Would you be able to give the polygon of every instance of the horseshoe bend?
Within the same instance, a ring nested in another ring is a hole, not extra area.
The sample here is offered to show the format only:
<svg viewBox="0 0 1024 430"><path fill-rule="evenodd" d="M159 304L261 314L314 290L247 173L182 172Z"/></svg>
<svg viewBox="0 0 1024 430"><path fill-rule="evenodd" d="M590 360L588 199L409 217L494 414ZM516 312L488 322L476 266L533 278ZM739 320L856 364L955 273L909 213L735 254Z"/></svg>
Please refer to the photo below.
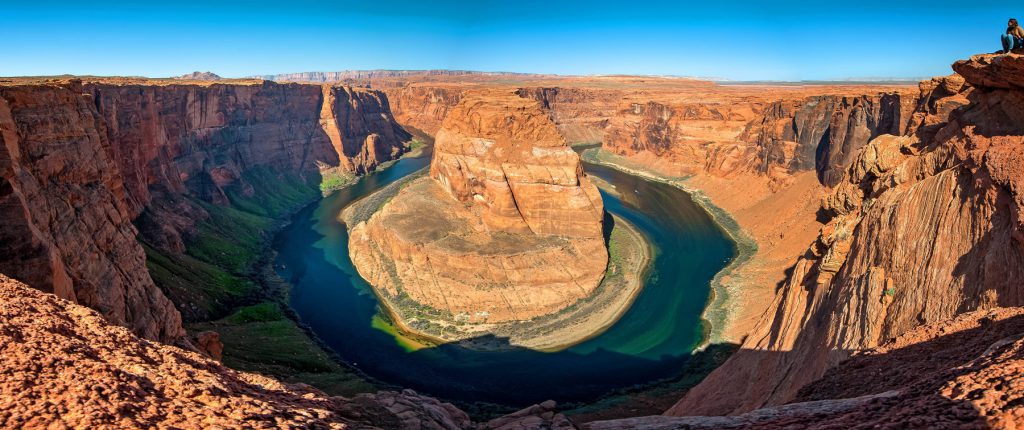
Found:
<svg viewBox="0 0 1024 430"><path fill-rule="evenodd" d="M648 251L635 231L611 235L600 193L584 172L578 156L564 141L547 112L535 101L509 93L466 96L449 112L437 133L428 175L405 183L386 202L372 196L347 208L346 222L350 227L349 254L359 272L375 289L402 326L419 333L449 341L500 333L517 345L554 349L591 337L623 313L641 286L640 274L649 260ZM608 245L628 257L609 266ZM379 206L377 212L358 220L355 212L369 212L369 205ZM629 229L620 218L617 229Z"/></svg>
<svg viewBox="0 0 1024 430"><path fill-rule="evenodd" d="M0 65L0 428L297 428L453 430L808 428L1020 429L1024 419L1024 31L1002 6L978 4L969 14L913 2L887 6L885 19L836 4L731 4L413 3L400 0L285 9L241 7L220 2L156 6L140 4L10 4L5 59ZM822 32L821 15L833 26L858 29L837 42ZM939 39L921 50L919 33Z"/></svg>

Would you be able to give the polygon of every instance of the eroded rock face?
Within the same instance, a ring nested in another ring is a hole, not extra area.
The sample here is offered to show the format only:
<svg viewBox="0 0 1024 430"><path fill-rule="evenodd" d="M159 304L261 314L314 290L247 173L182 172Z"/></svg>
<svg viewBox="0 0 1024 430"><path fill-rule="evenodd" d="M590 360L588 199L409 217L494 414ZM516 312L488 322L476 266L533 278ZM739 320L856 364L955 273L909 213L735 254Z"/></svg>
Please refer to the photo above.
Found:
<svg viewBox="0 0 1024 430"><path fill-rule="evenodd" d="M121 170L132 212L138 214L152 201L151 188L192 194L219 204L227 203L226 186L242 182L244 170L267 165L277 171L295 174L315 172L322 167L340 166L352 172L363 173L400 154L409 135L390 118L388 102L381 93L344 87L265 83L258 85L114 85L93 82L82 89L95 97L96 109L106 122L113 156Z"/></svg>
<svg viewBox="0 0 1024 430"><path fill-rule="evenodd" d="M774 181L776 189L790 185L794 175L806 171L817 171L821 183L827 186L837 185L847 167L861 148L872 138L885 133L900 134L905 131L917 98L900 92L875 95L853 96L828 95L770 101L757 99L720 102L671 103L661 101L633 102L621 107L607 129L603 147L610 152L635 159L639 162L681 176L700 174L724 177L747 173L767 176Z"/></svg>
<svg viewBox="0 0 1024 430"><path fill-rule="evenodd" d="M44 86L0 87L0 220L0 270L43 290L98 310L112 322L132 327L141 335L150 339L173 340L184 335L178 311L153 283L146 268L144 252L136 240L137 231L131 222L135 213L127 202L125 186L116 163L110 156L112 150L105 123L95 109L91 98L68 88Z"/></svg>
<svg viewBox="0 0 1024 430"><path fill-rule="evenodd" d="M680 415L736 413L788 401L802 385L814 380L853 351L877 346L922 324L944 320L966 311L1024 304L1024 253L1021 187L1024 176L1024 123L1023 92L971 77L975 85L965 85L962 78L941 79L922 84L920 101L907 136L880 136L861 151L821 210L831 218L781 289L771 310L744 344L743 349L686 396L669 414ZM975 58L971 68L983 68L993 60Z"/></svg>
<svg viewBox="0 0 1024 430"><path fill-rule="evenodd" d="M571 237L602 237L603 204L597 188L586 179L577 155L565 143L549 116L535 102L519 97L472 96L466 98L450 112L437 136L429 175L437 181L457 200L481 206L484 223L494 230Z"/></svg>
<svg viewBox="0 0 1024 430"><path fill-rule="evenodd" d="M397 121L406 126L410 126L432 135L436 134L448 112L451 108L458 104L465 89L459 86L429 86L409 85L386 90L388 97L391 101L394 114Z"/></svg>
<svg viewBox="0 0 1024 430"><path fill-rule="evenodd" d="M0 208L5 222L0 227L0 270L41 289L99 310L113 322L131 327L146 338L172 341L184 336L178 312L150 279L133 221L138 221L153 244L168 252L185 252L183 236L208 214L182 196L228 205L227 187L253 191L244 178L249 169L263 168L282 174L307 177L324 168L342 168L360 174L401 154L409 135L391 118L386 98L379 92L342 87L263 83L187 85L157 85L150 82L71 82L0 86Z"/></svg>
<svg viewBox="0 0 1024 430"><path fill-rule="evenodd" d="M642 429L647 430L740 428L744 429L929 428L1017 429L1024 420L1024 405L1020 404L1024 389L1019 382L1024 360L1024 312L1021 308L1002 308L963 314L951 320L928 324L908 332L882 346L861 353L828 372L825 377L804 388L794 403L760 409L733 416L644 417L589 423L583 426L587 429Z"/></svg>
<svg viewBox="0 0 1024 430"><path fill-rule="evenodd" d="M749 124L739 139L755 144L757 148L757 172L779 179L804 171L816 170L821 184L831 187L839 183L846 169L863 147L872 139L883 134L903 134L906 130L912 112L916 105L916 97L895 93L854 97L826 96L817 96L794 102L781 101L772 103L765 108L764 114Z"/></svg>
<svg viewBox="0 0 1024 430"><path fill-rule="evenodd" d="M437 136L429 177L412 181L368 220L351 227L349 253L360 274L385 296L395 301L406 297L458 320L476 323L496 323L527 320L562 310L594 291L603 278L608 256L602 233L604 210L599 192L582 171L578 157L562 140L550 118L536 102L507 93L467 96L449 114Z"/></svg>

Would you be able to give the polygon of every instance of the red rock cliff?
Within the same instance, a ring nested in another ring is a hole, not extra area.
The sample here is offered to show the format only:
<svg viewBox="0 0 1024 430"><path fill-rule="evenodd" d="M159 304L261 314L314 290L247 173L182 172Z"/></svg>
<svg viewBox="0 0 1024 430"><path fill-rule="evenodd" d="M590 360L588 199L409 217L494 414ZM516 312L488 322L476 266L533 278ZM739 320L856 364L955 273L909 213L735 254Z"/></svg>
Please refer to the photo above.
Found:
<svg viewBox="0 0 1024 430"><path fill-rule="evenodd" d="M1014 79L1024 67L1021 57L979 57L953 65L959 75L922 83L920 101L906 136L883 135L873 140L859 152L821 209L829 220L778 293L772 308L739 352L668 412L674 415L728 414L789 401L800 387L811 382L855 350L874 347L925 323L944 320L964 312L995 307L1024 305L1024 201L1024 102L1024 93Z"/></svg>
<svg viewBox="0 0 1024 430"><path fill-rule="evenodd" d="M264 83L250 84L156 85L149 83L69 83L0 86L0 208L5 223L0 228L0 271L41 289L99 310L112 321L130 327L150 339L172 340L183 336L179 314L150 279L132 221L146 211L149 225L159 226L162 246L172 251L184 251L181 233L203 216L202 208L171 202L174 195L186 194L219 204L228 204L224 188L233 184L245 188L244 172L261 166L283 174L301 175L336 166L361 174L400 154L409 135L391 119L387 98L379 92L341 87Z"/></svg>

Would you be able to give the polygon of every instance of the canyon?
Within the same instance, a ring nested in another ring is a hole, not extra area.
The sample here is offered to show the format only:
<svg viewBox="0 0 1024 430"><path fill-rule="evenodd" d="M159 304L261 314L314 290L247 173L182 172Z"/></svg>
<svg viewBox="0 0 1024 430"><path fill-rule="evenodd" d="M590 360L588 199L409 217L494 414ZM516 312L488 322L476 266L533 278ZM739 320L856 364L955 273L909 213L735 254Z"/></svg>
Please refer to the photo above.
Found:
<svg viewBox="0 0 1024 430"><path fill-rule="evenodd" d="M557 313L593 295L603 280L609 257L603 234L604 206L597 188L585 175L578 157L565 143L551 119L536 101L507 93L467 95L449 111L436 136L428 175L405 184L375 212L358 204L346 211L370 211L372 215L345 216L350 229L349 253L358 271L375 289L407 328L411 324L441 325L436 336L448 341L493 334L493 324L528 321ZM402 308L420 308L410 322Z"/></svg>
<svg viewBox="0 0 1024 430"><path fill-rule="evenodd" d="M143 337L172 343L184 337L179 310L153 282L146 268L146 253L135 236L170 254L184 254L187 242L200 240L200 224L211 216L207 208L262 199L253 183L266 177L282 181L286 175L315 191L322 177L338 172L362 173L402 153L408 134L389 117L385 98L378 93L341 87L244 82L236 84L166 85L130 81L91 82L67 81L0 84L0 127L4 142L0 167L3 173L4 256L0 268L4 273L59 297L96 308L112 321L130 327Z"/></svg>
<svg viewBox="0 0 1024 430"><path fill-rule="evenodd" d="M924 81L918 87L722 85L678 78L412 73L298 74L274 79L317 82L302 84L255 80L169 83L115 78L92 81L0 80L0 208L5 223L0 229L0 305L5 375L0 424L36 427L63 419L66 425L235 425L248 419L267 424L399 428L762 428L906 425L924 428L1013 428L1024 421L1020 384L1024 249L1024 102L1024 56L981 55L953 64L955 75ZM603 205L571 145L601 144L584 152L584 159L688 190L741 246L733 263L712 282L709 344L739 346L723 364L651 415L582 422L546 403L476 424L456 406L408 391L342 397L228 368L199 354L185 332L186 322L215 320L237 306L225 297L181 283L155 282L154 260L168 256L178 263L191 258L244 275L260 264L202 239L238 235L223 226L258 215L265 230L319 196L323 182L344 183L402 156L413 136L408 130L436 137L429 173L397 184L384 202L364 198L365 210L342 215L349 224L352 261L367 281L396 298L402 290L415 302L478 322L517 320L557 311L597 288L609 260L602 233ZM538 250L532 257L483 255L470 242L501 251L494 240L520 241L529 236ZM505 284L541 285L583 284L582 289L548 288L541 294L504 295ZM50 396L80 412L72 422L33 400ZM468 276L502 284L468 296ZM505 258L521 279L491 270ZM35 374L34 395L14 402L31 378ZM225 412L212 418L198 410L212 404ZM130 424L126 409L147 411ZM426 262L439 268L426 277L420 269ZM188 413L166 415L166 404ZM456 222L458 234L439 233ZM74 377L61 370L89 369ZM442 246L437 237L464 244Z"/></svg>

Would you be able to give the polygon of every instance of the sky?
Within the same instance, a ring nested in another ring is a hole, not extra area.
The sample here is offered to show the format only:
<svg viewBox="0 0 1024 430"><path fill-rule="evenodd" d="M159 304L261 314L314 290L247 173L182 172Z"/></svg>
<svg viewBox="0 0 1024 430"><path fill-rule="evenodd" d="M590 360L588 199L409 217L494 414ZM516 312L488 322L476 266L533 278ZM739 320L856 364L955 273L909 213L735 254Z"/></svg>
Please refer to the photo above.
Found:
<svg viewBox="0 0 1024 430"><path fill-rule="evenodd" d="M949 74L952 61L983 52L995 52L1009 16L1024 19L1024 7L1017 2L913 1L750 1L706 0L697 2L649 0L609 1L508 0L504 1L403 0L339 1L191 1L164 2L0 0L0 76L29 76L66 74L165 77L206 70L228 77L296 72L371 69L451 69L566 74L637 74L706 77L735 80L825 80L879 78L917 78Z"/></svg>

